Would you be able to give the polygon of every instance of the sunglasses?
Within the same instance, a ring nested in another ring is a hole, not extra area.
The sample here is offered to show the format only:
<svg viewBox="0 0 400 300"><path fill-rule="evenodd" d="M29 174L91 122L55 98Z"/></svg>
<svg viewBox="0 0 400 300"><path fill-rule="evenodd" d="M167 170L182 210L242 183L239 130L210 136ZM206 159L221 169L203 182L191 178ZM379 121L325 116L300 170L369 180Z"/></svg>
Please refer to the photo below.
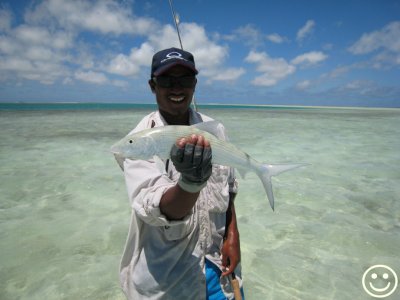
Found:
<svg viewBox="0 0 400 300"><path fill-rule="evenodd" d="M180 77L168 76L157 76L159 77L154 77L153 80L156 84L163 88L170 88L177 84L184 88L192 88L195 86L196 82L196 77L194 76L184 76Z"/></svg>

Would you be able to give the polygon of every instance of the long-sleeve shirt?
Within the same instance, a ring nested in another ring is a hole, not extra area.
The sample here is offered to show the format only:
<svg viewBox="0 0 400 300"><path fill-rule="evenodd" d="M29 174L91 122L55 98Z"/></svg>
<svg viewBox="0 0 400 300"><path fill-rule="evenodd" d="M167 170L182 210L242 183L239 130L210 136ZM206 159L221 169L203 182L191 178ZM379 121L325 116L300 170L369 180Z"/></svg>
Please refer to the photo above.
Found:
<svg viewBox="0 0 400 300"><path fill-rule="evenodd" d="M191 212L181 220L169 220L160 210L160 201L163 194L177 183L179 176L171 161L164 161L164 166L160 169L160 164L152 160L133 160L116 157L124 173L129 198L132 211L129 232L120 268L120 277L122 288L128 299L172 299L176 300L197 299L206 299L205 264L205 258L221 268L221 252L226 222L226 213L229 202L229 193L237 193L237 185L232 167L213 165L212 175L202 190ZM134 133L148 128L168 125L157 110L144 117L130 133ZM190 110L190 124L211 121L210 117ZM227 278L221 276L221 287L228 299L233 299L233 293ZM224 127L220 125L220 139L226 139ZM240 281L240 265L235 271L237 277Z"/></svg>

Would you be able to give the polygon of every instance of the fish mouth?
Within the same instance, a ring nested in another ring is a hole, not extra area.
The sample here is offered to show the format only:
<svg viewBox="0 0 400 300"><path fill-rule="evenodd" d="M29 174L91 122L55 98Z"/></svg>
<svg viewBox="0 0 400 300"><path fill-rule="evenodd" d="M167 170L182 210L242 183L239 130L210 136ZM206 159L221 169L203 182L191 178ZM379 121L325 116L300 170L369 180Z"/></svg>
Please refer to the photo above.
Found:
<svg viewBox="0 0 400 300"><path fill-rule="evenodd" d="M117 155L120 154L120 151L119 151L117 146L115 145L113 145L112 147L111 145L110 152Z"/></svg>

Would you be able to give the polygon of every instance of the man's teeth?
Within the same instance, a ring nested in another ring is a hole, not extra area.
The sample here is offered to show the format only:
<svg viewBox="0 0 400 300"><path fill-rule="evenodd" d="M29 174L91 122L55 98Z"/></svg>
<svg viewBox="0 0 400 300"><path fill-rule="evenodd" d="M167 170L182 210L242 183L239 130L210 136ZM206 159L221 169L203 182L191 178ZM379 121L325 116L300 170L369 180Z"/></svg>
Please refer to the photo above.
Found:
<svg viewBox="0 0 400 300"><path fill-rule="evenodd" d="M183 96L170 96L169 99L175 102L179 102L183 101L185 97Z"/></svg>

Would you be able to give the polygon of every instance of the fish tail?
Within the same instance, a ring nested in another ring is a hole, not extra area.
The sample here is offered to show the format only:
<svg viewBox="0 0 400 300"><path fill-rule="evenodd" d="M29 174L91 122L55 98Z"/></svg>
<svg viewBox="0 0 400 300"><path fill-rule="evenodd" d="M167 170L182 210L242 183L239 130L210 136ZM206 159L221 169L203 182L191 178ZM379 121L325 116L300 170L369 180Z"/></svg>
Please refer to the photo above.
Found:
<svg viewBox="0 0 400 300"><path fill-rule="evenodd" d="M268 198L272 210L274 210L274 198L271 179L272 176L276 176L283 172L287 171L304 166L308 165L306 164L278 164L274 165L268 164L262 164L259 169L257 173L257 174L262 182Z"/></svg>

